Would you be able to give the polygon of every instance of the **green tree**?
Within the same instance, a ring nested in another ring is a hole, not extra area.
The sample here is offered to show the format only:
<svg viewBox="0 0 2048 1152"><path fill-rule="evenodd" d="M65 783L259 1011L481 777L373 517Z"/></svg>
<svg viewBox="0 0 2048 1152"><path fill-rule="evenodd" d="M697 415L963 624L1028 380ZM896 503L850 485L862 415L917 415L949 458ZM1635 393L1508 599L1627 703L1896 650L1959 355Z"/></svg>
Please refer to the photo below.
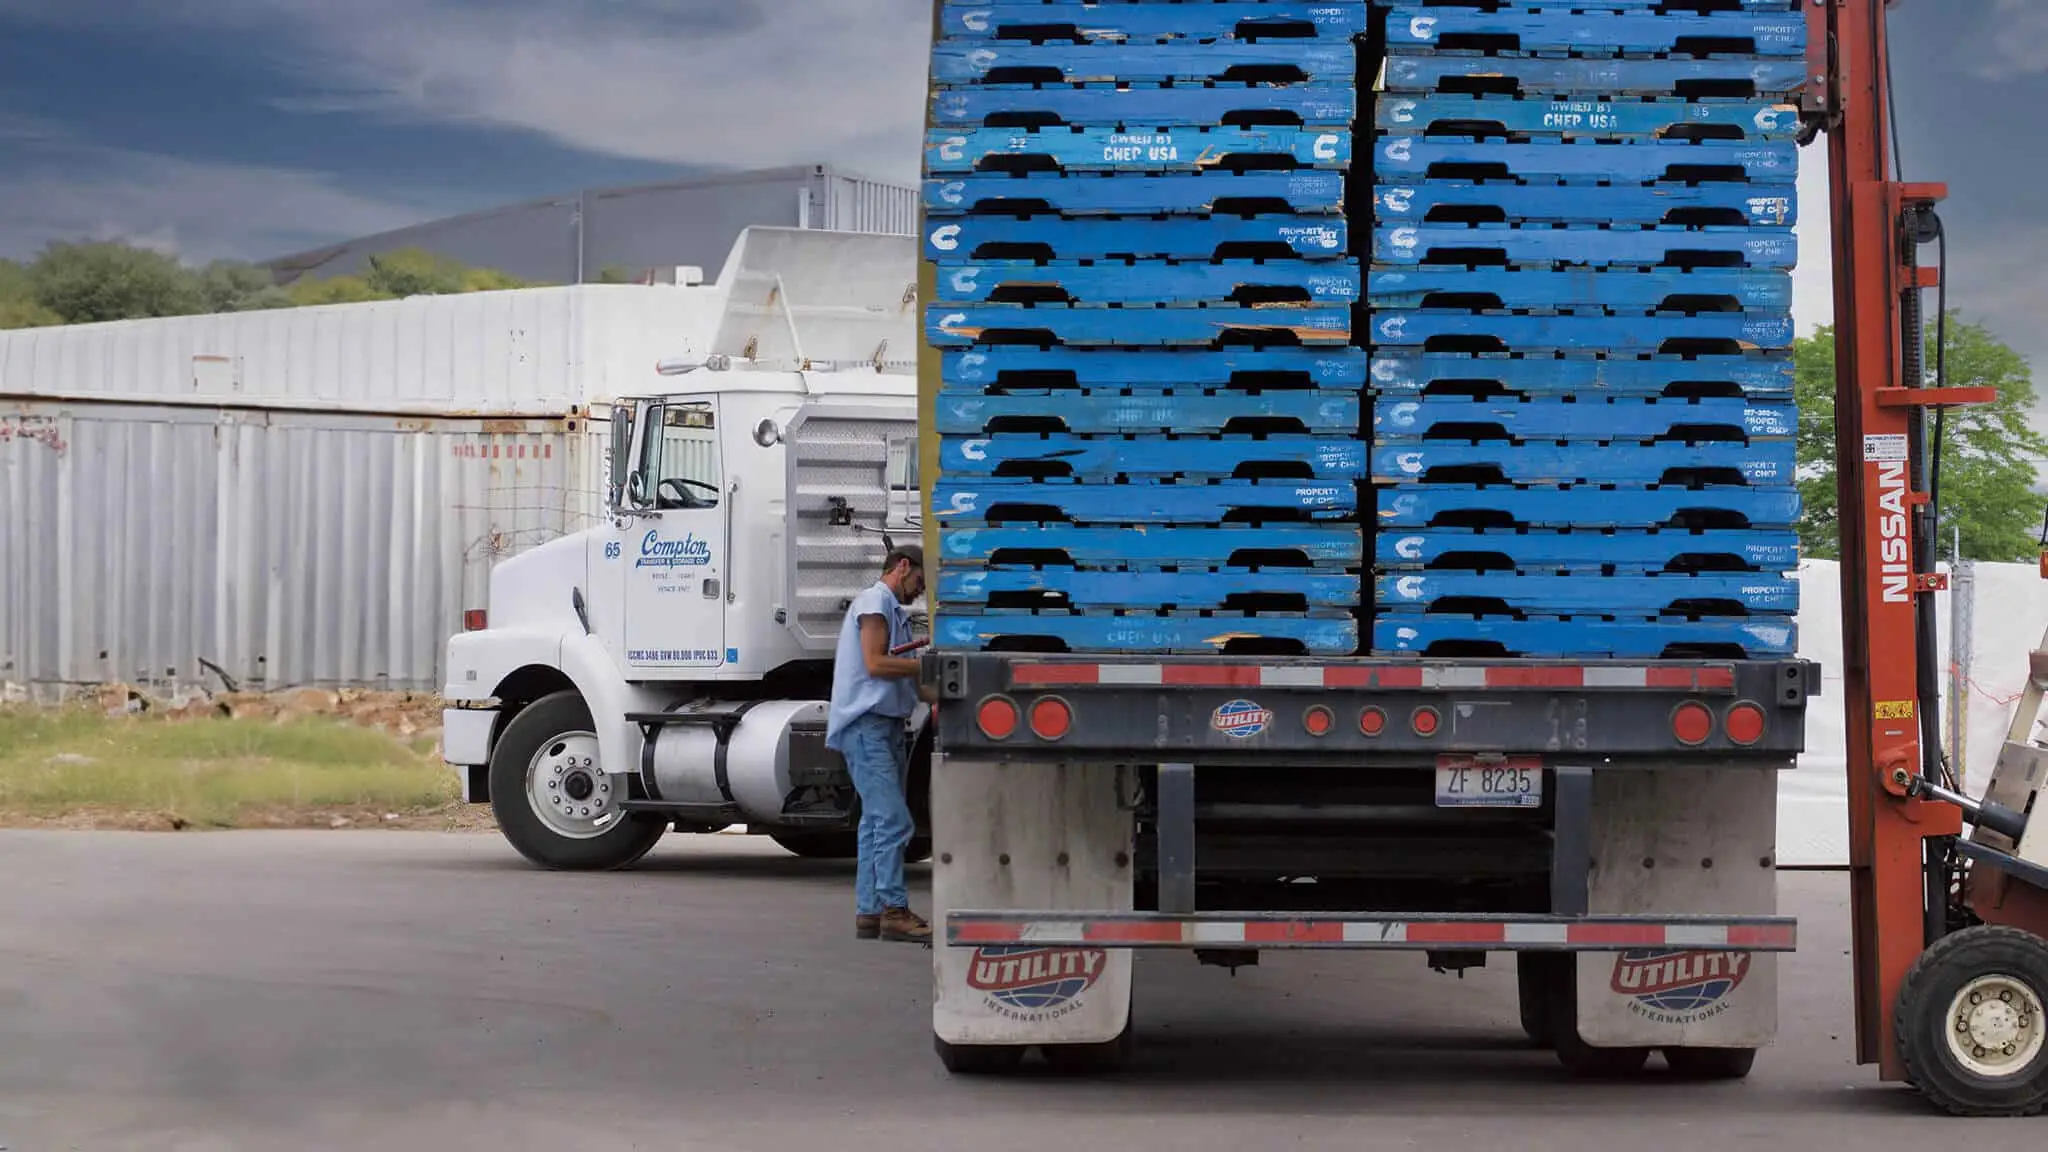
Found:
<svg viewBox="0 0 2048 1152"><path fill-rule="evenodd" d="M251 264L231 261L216 261L197 272L197 284L203 303L202 312L224 313L292 307L292 296L276 285L270 273Z"/></svg>
<svg viewBox="0 0 2048 1152"><path fill-rule="evenodd" d="M205 307L195 276L175 259L161 253L114 242L51 243L28 269L36 301L66 322L75 324L194 314Z"/></svg>
<svg viewBox="0 0 2048 1152"><path fill-rule="evenodd" d="M1943 437L1938 541L1941 557L1951 558L1953 530L1960 529L1961 558L1989 561L2033 560L2043 503L2035 488L2041 462L2048 459L2048 438L2030 424L2029 413L2037 395L2026 360L1980 325L1966 322L1952 311L1947 320L1947 385L1959 387L1992 387L2000 398L1993 404L1949 409ZM1823 327L1794 343L1796 394L1800 410L1798 441L1799 486L1804 508L1800 534L1804 554L1818 558L1839 558L1839 511L1836 491L1834 337L1833 327ZM1935 327L1929 326L1925 356L1930 377L1935 366ZM1931 452L1933 419L1928 420Z"/></svg>

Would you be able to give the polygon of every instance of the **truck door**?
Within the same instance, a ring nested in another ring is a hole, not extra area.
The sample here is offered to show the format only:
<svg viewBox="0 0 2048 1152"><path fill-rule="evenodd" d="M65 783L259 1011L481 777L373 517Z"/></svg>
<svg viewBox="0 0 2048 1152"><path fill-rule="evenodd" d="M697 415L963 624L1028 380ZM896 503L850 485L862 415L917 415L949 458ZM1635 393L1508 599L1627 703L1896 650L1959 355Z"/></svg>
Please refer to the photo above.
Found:
<svg viewBox="0 0 2048 1152"><path fill-rule="evenodd" d="M645 673L688 668L716 668L726 662L725 634L726 574L730 570L727 513L728 496L723 475L715 398L673 398L649 404L643 411L635 471L629 476L627 500L647 513L630 519L621 559L626 561L625 655L629 670Z"/></svg>

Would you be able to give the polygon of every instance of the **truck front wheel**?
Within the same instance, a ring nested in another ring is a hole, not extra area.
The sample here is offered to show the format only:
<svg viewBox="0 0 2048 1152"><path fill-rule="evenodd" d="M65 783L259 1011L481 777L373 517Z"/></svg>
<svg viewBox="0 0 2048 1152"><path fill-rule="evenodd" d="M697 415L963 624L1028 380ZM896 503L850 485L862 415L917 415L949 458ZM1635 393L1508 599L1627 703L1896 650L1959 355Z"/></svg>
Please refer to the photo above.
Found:
<svg viewBox="0 0 2048 1152"><path fill-rule="evenodd" d="M503 836L526 859L545 868L561 870L604 870L625 867L642 858L665 833L665 821L624 811L625 789L603 771L594 726L587 704L572 690L548 695L517 714L507 726L492 753L490 765L491 806Z"/></svg>

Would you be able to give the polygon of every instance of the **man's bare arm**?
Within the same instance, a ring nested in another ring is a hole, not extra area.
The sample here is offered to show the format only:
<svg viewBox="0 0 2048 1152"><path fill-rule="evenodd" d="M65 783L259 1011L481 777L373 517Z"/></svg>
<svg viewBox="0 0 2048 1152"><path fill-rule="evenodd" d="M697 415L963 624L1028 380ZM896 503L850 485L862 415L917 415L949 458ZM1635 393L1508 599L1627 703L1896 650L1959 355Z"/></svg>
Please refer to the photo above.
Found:
<svg viewBox="0 0 2048 1152"><path fill-rule="evenodd" d="M860 622L862 649L866 667L871 676L893 678L916 678L920 672L920 664L918 660L888 655L889 635L885 620L880 615L864 615Z"/></svg>

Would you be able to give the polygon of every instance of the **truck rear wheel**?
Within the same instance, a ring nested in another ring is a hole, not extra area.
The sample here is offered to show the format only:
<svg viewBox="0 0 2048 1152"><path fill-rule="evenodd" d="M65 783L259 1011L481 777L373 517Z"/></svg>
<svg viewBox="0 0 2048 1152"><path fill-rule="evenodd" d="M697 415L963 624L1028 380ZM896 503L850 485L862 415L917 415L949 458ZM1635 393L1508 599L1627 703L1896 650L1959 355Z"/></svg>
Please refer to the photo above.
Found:
<svg viewBox="0 0 2048 1152"><path fill-rule="evenodd" d="M956 1075L996 1075L1017 1070L1020 1066L1026 1051L1026 1046L1004 1045L955 1045L934 1036L934 1046L941 1063L949 1073Z"/></svg>
<svg viewBox="0 0 2048 1152"><path fill-rule="evenodd" d="M2006 926L1978 925L1945 936L1919 955L1904 977L1894 1015L1895 1040L1908 1079L1935 1105L1957 1116L2028 1116L2048 1106L2048 997L2048 943L2026 931Z"/></svg>
<svg viewBox="0 0 2048 1152"><path fill-rule="evenodd" d="M626 867L643 857L665 833L666 821L624 811L618 804L628 798L623 787L603 772L590 709L577 692L565 691L546 696L519 712L507 726L492 753L489 772L491 805L503 837L526 859L545 868L560 870L605 870Z"/></svg>
<svg viewBox="0 0 2048 1152"><path fill-rule="evenodd" d="M1636 1075L1646 1066L1651 1050L1647 1047L1597 1047L1586 1043L1578 1031L1577 978L1577 954L1557 952L1544 967L1550 988L1548 1025L1552 1035L1552 1045L1560 1062L1573 1076L1583 1079L1617 1079Z"/></svg>

